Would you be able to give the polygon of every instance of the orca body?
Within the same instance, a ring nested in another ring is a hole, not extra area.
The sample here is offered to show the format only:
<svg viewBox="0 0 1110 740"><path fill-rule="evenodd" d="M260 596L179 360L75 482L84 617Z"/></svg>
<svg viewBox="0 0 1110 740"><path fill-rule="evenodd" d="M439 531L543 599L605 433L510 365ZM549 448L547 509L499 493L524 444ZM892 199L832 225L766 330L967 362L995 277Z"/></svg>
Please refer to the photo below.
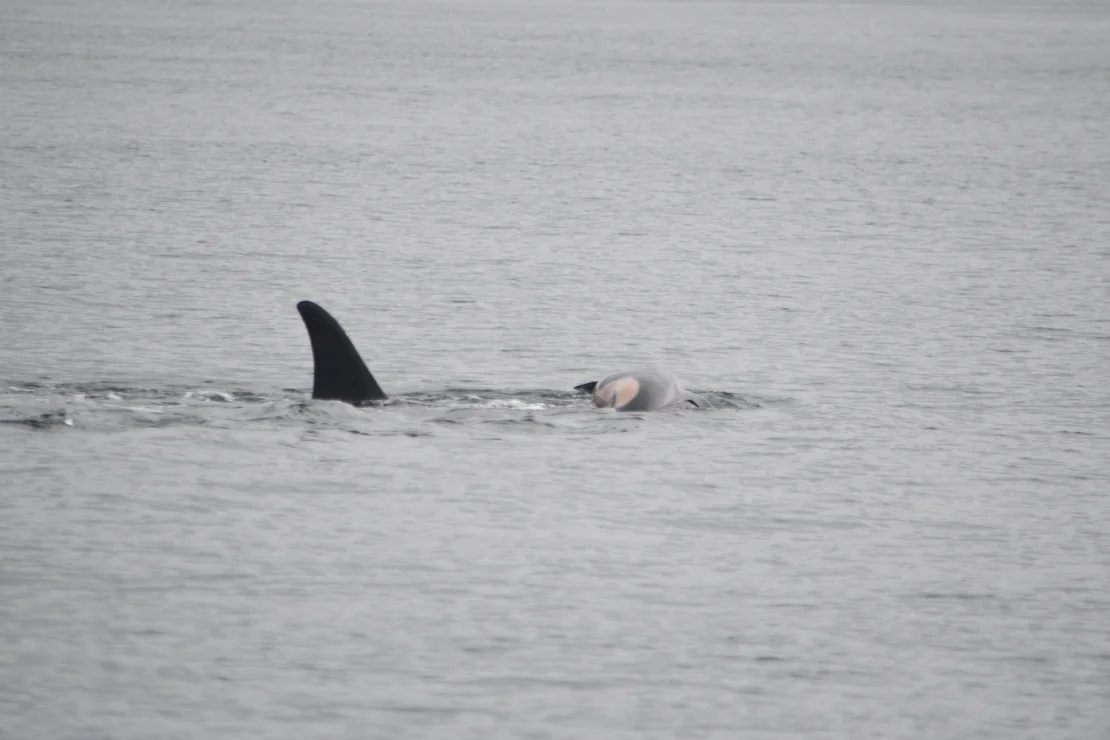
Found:
<svg viewBox="0 0 1110 740"><path fill-rule="evenodd" d="M343 328L326 310L313 302L305 300L298 303L297 307L310 337L314 364L313 399L338 400L355 405L384 400L388 397L373 376ZM676 404L689 404L703 409L710 406L705 399L684 389L675 377L655 371L636 371L612 374L599 381L576 386L576 390L590 393L595 406L625 411L652 411Z"/></svg>

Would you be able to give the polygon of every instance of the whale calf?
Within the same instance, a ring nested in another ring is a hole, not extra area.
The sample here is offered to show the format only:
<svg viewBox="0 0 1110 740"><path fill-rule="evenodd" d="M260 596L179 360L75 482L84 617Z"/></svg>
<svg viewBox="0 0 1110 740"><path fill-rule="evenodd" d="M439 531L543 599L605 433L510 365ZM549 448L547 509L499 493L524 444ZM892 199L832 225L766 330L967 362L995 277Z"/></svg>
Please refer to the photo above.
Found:
<svg viewBox="0 0 1110 740"><path fill-rule="evenodd" d="M598 381L579 385L574 389L591 394L594 405L601 408L612 408L619 411L651 411L678 404L692 405L698 408L708 408L709 404L704 398L686 390L674 376L654 370L616 372Z"/></svg>
<svg viewBox="0 0 1110 740"><path fill-rule="evenodd" d="M387 395L373 376L343 328L331 314L314 302L305 300L296 305L308 333L313 354L314 376L312 399L339 400L355 405L388 399ZM654 370L621 372L609 375L599 381L581 384L574 389L590 394L595 406L623 411L651 411L678 404L692 405L699 408L709 408L709 403L704 398L685 390L675 377Z"/></svg>

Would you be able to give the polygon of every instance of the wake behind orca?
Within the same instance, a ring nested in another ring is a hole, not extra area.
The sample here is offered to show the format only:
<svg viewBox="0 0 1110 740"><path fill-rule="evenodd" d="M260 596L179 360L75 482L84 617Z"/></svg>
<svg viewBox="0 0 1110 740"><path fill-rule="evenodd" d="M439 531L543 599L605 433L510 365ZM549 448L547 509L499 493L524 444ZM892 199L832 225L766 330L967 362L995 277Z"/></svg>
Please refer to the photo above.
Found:
<svg viewBox="0 0 1110 740"><path fill-rule="evenodd" d="M297 307L309 335L314 359L314 381L312 395L314 399L343 401L355 405L388 399L387 395L375 379L339 322L318 304L306 300L298 303ZM599 381L580 384L574 389L589 394L595 406L623 411L651 411L677 404L685 404L708 409L709 403L702 397L685 390L675 377L655 371L629 371L608 375Z"/></svg>

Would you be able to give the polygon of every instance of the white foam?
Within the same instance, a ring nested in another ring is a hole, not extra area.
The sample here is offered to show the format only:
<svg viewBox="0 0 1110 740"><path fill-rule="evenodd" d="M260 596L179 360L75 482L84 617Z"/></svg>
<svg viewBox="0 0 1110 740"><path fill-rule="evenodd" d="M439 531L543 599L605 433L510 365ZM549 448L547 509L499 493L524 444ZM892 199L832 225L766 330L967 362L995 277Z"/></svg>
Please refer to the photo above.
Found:
<svg viewBox="0 0 1110 740"><path fill-rule="evenodd" d="M504 408L524 410L541 410L547 408L546 404L538 402L526 402L516 399L494 399L480 405L484 408Z"/></svg>
<svg viewBox="0 0 1110 740"><path fill-rule="evenodd" d="M208 401L214 401L231 402L234 400L232 395L226 392L211 390L213 391L190 391L185 393L183 397L186 400L198 399Z"/></svg>

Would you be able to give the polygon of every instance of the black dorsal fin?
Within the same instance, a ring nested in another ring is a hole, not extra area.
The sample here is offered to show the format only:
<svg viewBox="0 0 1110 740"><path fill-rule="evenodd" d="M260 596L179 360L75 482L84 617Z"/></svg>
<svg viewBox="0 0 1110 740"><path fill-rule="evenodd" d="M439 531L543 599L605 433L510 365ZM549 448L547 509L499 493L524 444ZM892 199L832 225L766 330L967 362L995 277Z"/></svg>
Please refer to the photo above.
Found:
<svg viewBox="0 0 1110 740"><path fill-rule="evenodd" d="M574 390L584 393L589 394L593 393L598 383L597 381L592 381L575 386Z"/></svg>
<svg viewBox="0 0 1110 740"><path fill-rule="evenodd" d="M354 404L366 401L385 400L386 396L372 375L353 344L336 319L320 306L310 301L302 301L296 305L310 337L314 362L314 383L312 397L316 399L339 400Z"/></svg>

